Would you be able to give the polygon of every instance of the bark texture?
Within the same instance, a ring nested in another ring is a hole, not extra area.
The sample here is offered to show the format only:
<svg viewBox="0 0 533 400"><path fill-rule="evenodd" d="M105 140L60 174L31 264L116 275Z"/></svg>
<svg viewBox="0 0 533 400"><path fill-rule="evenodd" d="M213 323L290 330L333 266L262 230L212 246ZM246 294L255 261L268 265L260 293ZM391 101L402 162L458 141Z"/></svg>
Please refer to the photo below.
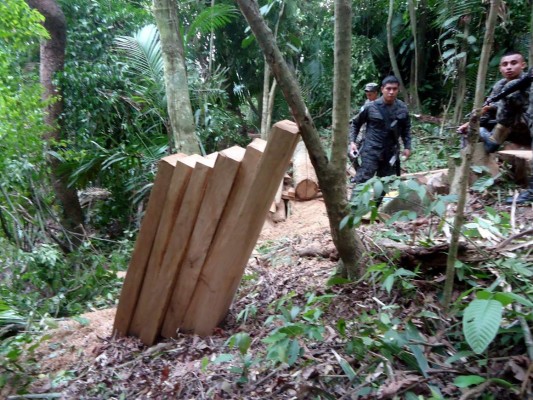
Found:
<svg viewBox="0 0 533 400"><path fill-rule="evenodd" d="M363 254L365 250L360 238L356 235L354 230L348 229L340 230L340 222L347 213L346 184L344 163L340 160L335 160L335 156L339 152L335 148L341 143L344 153L347 141L347 117L343 140L338 137L334 139L332 162L328 159L325 150L322 146L317 130L304 102L298 83L289 68L275 42L274 36L261 16L256 2L252 0L236 0L240 8L252 30L272 71L297 123L304 142L308 150L311 161L315 169L323 194L329 220L333 241L339 253L342 263L341 274L351 277L360 276L363 270ZM351 3L342 1L344 12L351 16ZM343 49L350 55L350 50ZM336 12L343 12L338 10L336 4ZM338 124L342 123L340 118ZM341 168L337 167L342 164Z"/></svg>
<svg viewBox="0 0 533 400"><path fill-rule="evenodd" d="M154 14L160 35L164 66L164 76L167 100L167 105L173 141L176 151L191 154L199 152L199 144L195 134L195 125L190 101L182 38L179 32L178 13L175 0L153 0L153 7Z"/></svg>
<svg viewBox="0 0 533 400"><path fill-rule="evenodd" d="M61 123L60 117L63 111L63 104L60 89L55 85L54 80L56 73L63 70L64 66L66 43L66 22L64 14L55 0L29 0L27 5L37 10L45 17L44 25L51 38L42 41L40 47L40 81L44 88L43 98L47 101L45 111L45 123L50 127L45 139L52 148L62 138ZM68 178L59 172L61 162L55 157L49 157L48 162L51 168L51 179L54 192L62 207L62 224L71 234L67 235L68 243L62 247L71 250L81 242L83 230L83 215L76 189L68 187Z"/></svg>

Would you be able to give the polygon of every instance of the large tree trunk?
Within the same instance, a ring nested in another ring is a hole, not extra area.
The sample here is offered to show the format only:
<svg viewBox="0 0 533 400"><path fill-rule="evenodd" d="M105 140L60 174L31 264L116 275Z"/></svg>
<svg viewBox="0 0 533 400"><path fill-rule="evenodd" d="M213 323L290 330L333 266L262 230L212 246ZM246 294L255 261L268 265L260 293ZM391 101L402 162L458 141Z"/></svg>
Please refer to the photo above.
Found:
<svg viewBox="0 0 533 400"><path fill-rule="evenodd" d="M479 119L484 98L485 88L485 83L490 55L494 39L495 26L499 7L501 0L491 0L490 11L486 21L485 35L481 54L479 62L474 105L474 111L470 120L470 125L468 129L468 144L465 150L465 156L460 167L460 171L458 199L455 214L447 262L445 288L444 286L443 303L447 309L451 304L455 273L455 265L457 258L459 237L464 220L464 215L468 186L468 176L469 176L474 144L476 143L479 132Z"/></svg>
<svg viewBox="0 0 533 400"><path fill-rule="evenodd" d="M392 21L394 10L394 0L390 0L389 5L388 17L386 26L387 36L387 46L389 57L394 74L400 83L400 96L404 97L409 104L409 101L402 78L400 72L394 50L393 38L392 29Z"/></svg>
<svg viewBox="0 0 533 400"><path fill-rule="evenodd" d="M359 237L350 229L340 229L340 223L347 211L345 166L346 160L345 149L347 141L348 118L343 116L346 111L342 111L334 123L338 126L343 123L341 119L345 118L345 126L334 128L334 132L342 132L343 139L336 135L334 137L331 163L320 141L317 130L304 102L299 86L276 44L272 33L261 16L256 2L252 0L236 0L240 8L248 22L266 58L290 108L307 148L319 180L319 184L322 189L328 215L333 240L343 264L341 271L345 276L353 277L360 276L362 271L364 247ZM336 4L336 18L343 14L351 19L351 7L349 1L339 1L343 6L343 11L339 11ZM343 51L350 55L350 49L336 49L336 53ZM340 91L342 87L336 86ZM337 147L342 146L342 150Z"/></svg>
<svg viewBox="0 0 533 400"><path fill-rule="evenodd" d="M64 14L55 0L28 0L29 6L36 9L45 17L44 26L50 35L50 39L42 41L40 47L40 81L44 88L43 97L47 102L45 113L45 123L50 127L45 139L51 146L55 146L62 138L60 117L63 111L63 104L60 91L54 83L56 73L63 70L64 66L66 43L66 22ZM62 206L62 223L72 235L66 236L69 243L66 248L71 250L81 242L83 233L83 215L76 190L68 185L68 178L59 172L61 162L55 157L49 157L48 161L51 168L51 175L52 185L56 196Z"/></svg>
<svg viewBox="0 0 533 400"><path fill-rule="evenodd" d="M195 134L195 126L189 94L183 44L179 31L178 14L175 0L153 0L153 11L160 34L164 66L164 73L167 101L167 106L174 145L177 152L191 154L199 152L199 144Z"/></svg>

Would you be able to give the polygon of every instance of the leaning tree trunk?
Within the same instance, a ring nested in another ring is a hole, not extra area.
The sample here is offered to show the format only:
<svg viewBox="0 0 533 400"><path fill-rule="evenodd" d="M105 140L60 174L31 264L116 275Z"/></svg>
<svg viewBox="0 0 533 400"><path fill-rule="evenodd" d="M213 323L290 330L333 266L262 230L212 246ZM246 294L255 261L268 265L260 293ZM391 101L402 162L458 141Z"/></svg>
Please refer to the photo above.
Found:
<svg viewBox="0 0 533 400"><path fill-rule="evenodd" d="M176 151L191 154L199 152L199 144L195 134L195 126L189 94L183 44L179 29L178 14L175 0L153 0L153 7L154 16L160 33L161 44L164 66L164 73L167 102L172 138Z"/></svg>
<svg viewBox="0 0 533 400"><path fill-rule="evenodd" d="M405 86L401 77L400 71L398 65L394 50L393 38L392 29L392 21L394 9L394 0L390 0L389 5L388 17L386 25L387 37L387 46L389 57L394 74L399 81L400 85L400 95L405 97L403 98L409 98L406 95Z"/></svg>
<svg viewBox="0 0 533 400"><path fill-rule="evenodd" d="M473 148L479 133L479 118L484 97L485 89L485 82L487 73L488 63L494 39L494 34L497 15L500 4L500 0L491 0L490 12L486 21L486 27L483 45L479 63L476 87L473 116L470 121L470 125L468 129L468 144L465 153L465 157L460 167L459 189L458 198L452 233L450 241L450 247L447 260L446 277L443 298L443 304L447 310L451 303L455 274L455 265L457 258L459 237L464 220L464 215L468 186L468 179L473 151Z"/></svg>
<svg viewBox="0 0 533 400"><path fill-rule="evenodd" d="M290 108L310 155L311 161L316 171L323 194L330 225L333 240L343 264L341 271L345 276L353 277L361 275L363 264L364 246L359 236L351 229L340 229L340 223L347 211L345 165L346 159L342 160L346 155L341 155L345 150L347 140L348 118L343 116L346 111L342 111L337 118L336 125L342 124L342 118L346 119L345 127L335 128L335 132L340 132L345 138L334 137L332 153L332 161L328 160L327 154L321 143L317 130L304 102L299 86L276 44L272 33L261 16L257 4L254 0L237 0L241 11L247 20L266 58ZM340 19L341 15L351 19L351 7L349 2L345 0L338 0L343 6L343 11L339 11L336 4L336 17ZM350 55L350 49L336 49L336 53L343 51ZM337 147L342 146L343 151Z"/></svg>
<svg viewBox="0 0 533 400"><path fill-rule="evenodd" d="M51 147L55 146L62 138L60 117L63 111L63 104L60 89L54 84L55 75L64 68L66 44L66 22L64 14L55 0L28 0L29 6L36 9L45 17L44 25L51 38L41 41L40 50L40 81L44 88L43 97L47 102L45 113L45 122L49 127L48 133L45 135L45 139ZM51 168L51 175L52 185L56 196L62 206L62 223L72 235L67 235L68 244L62 247L71 250L81 243L83 235L83 215L76 190L68 185L68 178L60 172L60 162L57 157L49 157L48 162Z"/></svg>

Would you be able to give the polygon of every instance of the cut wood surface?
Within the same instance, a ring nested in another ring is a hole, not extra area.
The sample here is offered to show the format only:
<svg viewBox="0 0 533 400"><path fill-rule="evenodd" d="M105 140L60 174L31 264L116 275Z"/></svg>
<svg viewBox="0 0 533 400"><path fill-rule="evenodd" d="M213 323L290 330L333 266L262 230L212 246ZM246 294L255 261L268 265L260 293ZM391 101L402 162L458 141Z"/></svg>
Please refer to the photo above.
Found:
<svg viewBox="0 0 533 400"><path fill-rule="evenodd" d="M245 153L243 148L235 146L220 153L207 183L206 190L192 233L187 252L180 267L178 276L166 313L161 331L162 336L171 337L176 335L176 331L181 324L195 288L203 265L225 207L238 170Z"/></svg>
<svg viewBox="0 0 533 400"><path fill-rule="evenodd" d="M202 336L209 335L226 314L242 277L246 264L256 242L277 189L286 169L299 137L296 124L289 121L280 121L273 126L264 154L258 149L248 146L245 156L245 161L249 152L251 157L261 160L257 168L244 168L244 159L241 167L225 211L201 272L191 303L187 311L184 326Z"/></svg>
<svg viewBox="0 0 533 400"><path fill-rule="evenodd" d="M120 297L114 322L113 333L120 337L126 335L128 331L142 285L155 236L159 225L162 210L161 206L164 202L172 179L173 171L179 159L186 157L186 154L176 154L163 158L158 165L158 169L151 192L145 213L128 268L128 272L125 278Z"/></svg>
<svg viewBox="0 0 533 400"><path fill-rule="evenodd" d="M520 184L526 184L529 176L533 171L530 171L531 160L533 156L533 152L530 150L505 150L497 152L497 156L500 160L508 162L513 167L514 177L516 182Z"/></svg>
<svg viewBox="0 0 533 400"><path fill-rule="evenodd" d="M205 259L192 297L179 327L181 331L190 332L194 330L196 321L201 311L203 296L207 296L210 291L215 291L219 283L215 280L218 275L218 269L224 269L229 260L216 258L229 253L227 257L230 261L240 249L241 243L232 242L233 231L246 225L236 217L247 198L248 193L247 189L252 183L267 142L261 139L256 139L247 146L245 154L237 174L218 228L212 241L211 248Z"/></svg>
<svg viewBox="0 0 533 400"><path fill-rule="evenodd" d="M136 309L130 326L129 333L140 338L145 345L152 345L158 337L168 303L172 293L182 259L186 252L193 227L195 223L204 194L207 180L212 171L215 159L199 158L196 162L187 185L170 234L170 239L164 253L163 258L150 257L149 265L144 280Z"/></svg>
<svg viewBox="0 0 533 400"><path fill-rule="evenodd" d="M297 145L293 157L293 179L296 198L302 200L309 200L315 198L317 195L319 190L318 181L315 171L308 154L307 150L303 141L300 141Z"/></svg>

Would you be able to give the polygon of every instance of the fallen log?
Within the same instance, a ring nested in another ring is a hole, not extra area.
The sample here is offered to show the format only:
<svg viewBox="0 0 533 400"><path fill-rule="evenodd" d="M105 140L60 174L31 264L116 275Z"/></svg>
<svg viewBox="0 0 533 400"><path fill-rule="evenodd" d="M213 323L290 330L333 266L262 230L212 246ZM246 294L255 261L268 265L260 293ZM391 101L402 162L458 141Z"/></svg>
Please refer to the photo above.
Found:
<svg viewBox="0 0 533 400"><path fill-rule="evenodd" d="M300 141L296 147L293 157L293 178L296 198L302 200L309 200L314 198L317 196L319 188L318 181L314 168L311 163L307 150L303 141Z"/></svg>

